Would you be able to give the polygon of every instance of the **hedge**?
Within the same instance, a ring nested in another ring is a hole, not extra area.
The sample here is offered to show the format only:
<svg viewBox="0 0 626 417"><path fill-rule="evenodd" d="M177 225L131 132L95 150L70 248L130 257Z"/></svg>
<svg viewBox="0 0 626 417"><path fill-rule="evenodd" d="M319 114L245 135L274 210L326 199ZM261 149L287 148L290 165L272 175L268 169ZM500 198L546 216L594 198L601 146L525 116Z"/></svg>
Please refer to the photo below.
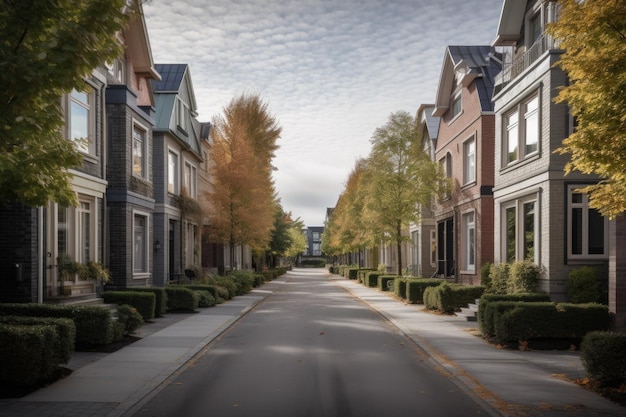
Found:
<svg viewBox="0 0 626 417"><path fill-rule="evenodd" d="M197 294L191 289L180 286L169 286L165 288L167 293L168 303L167 305L168 311L195 311L198 307L199 298Z"/></svg>
<svg viewBox="0 0 626 417"><path fill-rule="evenodd" d="M423 304L424 302L423 297L425 289L429 287L435 287L439 285L446 280L440 279L418 278L408 278L406 285L406 298L409 303L418 304Z"/></svg>
<svg viewBox="0 0 626 417"><path fill-rule="evenodd" d="M103 294L103 299L106 304L116 304L121 305L126 304L136 308L144 321L148 321L155 317L156 295L152 292L143 292L129 290L125 291L105 291Z"/></svg>
<svg viewBox="0 0 626 417"><path fill-rule="evenodd" d="M559 338L582 339L587 333L597 330L607 330L610 324L608 307L600 304L577 304L545 302L509 302L493 302L493 333L487 335L493 342L502 343L524 341L540 338Z"/></svg>
<svg viewBox="0 0 626 417"><path fill-rule="evenodd" d="M580 347L581 353L581 360L589 378L598 382L604 386L611 386L618 387L626 382L626 334L603 331L594 331L588 333L583 339Z"/></svg>
<svg viewBox="0 0 626 417"><path fill-rule="evenodd" d="M369 268L363 268L358 271L358 282L363 283L365 283L367 274L369 272L373 270Z"/></svg>
<svg viewBox="0 0 626 417"><path fill-rule="evenodd" d="M128 289L128 291L139 292L150 292L155 294L155 309L154 313L155 317L162 317L166 313L167 309L167 293L163 287L135 287Z"/></svg>
<svg viewBox="0 0 626 417"><path fill-rule="evenodd" d="M236 287L236 295L242 295L246 294L251 291L254 287L254 283L255 281L253 272L249 271L239 270L228 273L226 277L230 279L235 283Z"/></svg>
<svg viewBox="0 0 626 417"><path fill-rule="evenodd" d="M344 268L343 273L344 278L346 278L352 280L356 280L358 277L358 273L360 269L361 268L355 267L352 267L348 268Z"/></svg>
<svg viewBox="0 0 626 417"><path fill-rule="evenodd" d="M97 306L52 305L46 304L22 303L0 303L0 316L10 315L14 316L47 317L68 318L72 319L76 328L76 344L101 345L105 345L117 340L123 335L114 328L114 323L109 309Z"/></svg>
<svg viewBox="0 0 626 417"><path fill-rule="evenodd" d="M378 277L387 274L377 271L369 271L365 273L365 278L363 283L368 287L372 288L377 287L378 283Z"/></svg>
<svg viewBox="0 0 626 417"><path fill-rule="evenodd" d="M479 328L482 334L487 338L491 337L495 334L494 319L495 310L501 311L500 310L513 307L506 307L510 304L503 304L497 307L490 307L490 304L494 302L503 302L507 301L512 302L545 302L550 301L550 295L543 293L518 293L516 294L484 294L480 299L478 308L477 319L479 324Z"/></svg>
<svg viewBox="0 0 626 417"><path fill-rule="evenodd" d="M53 326L58 336L57 344L54 348L57 359L55 360L57 364L65 364L69 362L74 351L76 334L76 328L73 321L68 318L35 317L17 316L2 316L0 319L0 326L9 325L31 326L38 325Z"/></svg>
<svg viewBox="0 0 626 417"><path fill-rule="evenodd" d="M429 287L424 290L423 298L425 307L432 310L437 310L443 313L452 313L459 310L461 307L473 302L481 296L485 290L485 286L474 286L455 284L451 284L444 282L435 287Z"/></svg>
<svg viewBox="0 0 626 417"><path fill-rule="evenodd" d="M396 277L394 281L394 294L398 297L402 299L406 299L406 288L407 278L401 277Z"/></svg>
<svg viewBox="0 0 626 417"><path fill-rule="evenodd" d="M395 275L381 275L378 277L378 281L377 285L379 290L383 291L387 291L389 290L388 283L390 282L394 282L394 280L399 276Z"/></svg>
<svg viewBox="0 0 626 417"><path fill-rule="evenodd" d="M216 302L215 298L212 295L209 291L203 290L193 290L196 294L198 297L198 307L202 308L206 308L210 307L215 306Z"/></svg>
<svg viewBox="0 0 626 417"><path fill-rule="evenodd" d="M57 366L58 353L54 348L60 344L56 325L5 325L0 326L0 383L23 387L32 386L49 378Z"/></svg>

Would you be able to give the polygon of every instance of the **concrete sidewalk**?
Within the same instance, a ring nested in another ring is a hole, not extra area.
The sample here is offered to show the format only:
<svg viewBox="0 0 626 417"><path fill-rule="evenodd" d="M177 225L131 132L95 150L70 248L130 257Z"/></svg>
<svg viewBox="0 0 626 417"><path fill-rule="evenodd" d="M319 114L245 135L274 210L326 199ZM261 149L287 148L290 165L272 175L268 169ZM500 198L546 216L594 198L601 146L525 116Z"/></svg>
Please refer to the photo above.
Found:
<svg viewBox="0 0 626 417"><path fill-rule="evenodd" d="M326 276L377 311L413 340L425 353L425 359L452 377L459 387L487 407L487 412L493 416L522 417L528 416L551 417L578 416L626 416L626 409L576 385L571 380L585 375L578 352L550 351L518 351L497 349L476 335L478 325L455 316L442 316L423 312L423 306L404 304L390 295L321 270L299 270L300 275L304 272ZM227 303L192 314L171 314L141 327L137 333L141 340L110 354L76 352L68 367L75 370L69 377L19 399L0 400L0 417L55 417L78 416L108 417L131 416L169 378L180 370L187 362L255 306L286 283L291 275L287 274Z"/></svg>

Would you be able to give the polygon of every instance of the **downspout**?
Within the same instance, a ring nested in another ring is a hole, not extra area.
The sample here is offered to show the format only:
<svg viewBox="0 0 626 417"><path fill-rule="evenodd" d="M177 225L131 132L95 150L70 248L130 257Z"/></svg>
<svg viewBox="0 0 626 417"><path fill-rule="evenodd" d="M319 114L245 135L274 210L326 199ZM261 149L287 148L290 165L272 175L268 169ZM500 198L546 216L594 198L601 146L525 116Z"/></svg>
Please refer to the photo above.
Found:
<svg viewBox="0 0 626 417"><path fill-rule="evenodd" d="M41 205L37 210L38 214L38 252L37 256L38 260L37 267L37 303L42 305L43 301L43 289L45 282L44 271L45 271L43 263L46 262L44 246L45 242L44 235L44 209Z"/></svg>

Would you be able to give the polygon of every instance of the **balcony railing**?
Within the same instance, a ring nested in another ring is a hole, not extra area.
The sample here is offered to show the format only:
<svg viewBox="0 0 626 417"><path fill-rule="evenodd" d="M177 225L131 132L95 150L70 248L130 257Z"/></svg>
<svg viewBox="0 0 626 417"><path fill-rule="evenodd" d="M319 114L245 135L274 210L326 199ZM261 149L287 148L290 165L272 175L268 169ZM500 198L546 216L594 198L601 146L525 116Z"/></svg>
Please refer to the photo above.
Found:
<svg viewBox="0 0 626 417"><path fill-rule="evenodd" d="M558 47L558 43L550 36L544 33L527 51L520 56L516 57L512 62L503 62L503 70L496 76L495 85L496 93L501 90L512 81L521 74L540 58L545 52Z"/></svg>

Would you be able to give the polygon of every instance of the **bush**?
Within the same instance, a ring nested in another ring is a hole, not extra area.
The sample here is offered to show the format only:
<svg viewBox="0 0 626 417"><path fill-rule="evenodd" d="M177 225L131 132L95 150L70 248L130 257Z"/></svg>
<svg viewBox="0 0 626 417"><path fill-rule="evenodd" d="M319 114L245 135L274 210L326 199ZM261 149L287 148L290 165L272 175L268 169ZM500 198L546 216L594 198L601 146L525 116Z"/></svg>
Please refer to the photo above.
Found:
<svg viewBox="0 0 626 417"><path fill-rule="evenodd" d="M254 286L254 273L250 271L238 270L231 272L226 276L232 280L236 286L236 295L242 295L246 294L252 290Z"/></svg>
<svg viewBox="0 0 626 417"><path fill-rule="evenodd" d="M265 276L261 274L257 273L255 273L254 276L254 288L262 286L265 282Z"/></svg>
<svg viewBox="0 0 626 417"><path fill-rule="evenodd" d="M424 300L423 298L425 289L429 287L435 287L441 284L445 280L441 279L411 278L408 278L406 285L406 298L409 303L423 304Z"/></svg>
<svg viewBox="0 0 626 417"><path fill-rule="evenodd" d="M485 290L485 286L474 286L455 284L450 284L446 282L442 282L439 286L433 287L429 287L425 289L423 298L425 307L432 310L437 310L443 313L452 313L459 310L461 307L473 302L481 296Z"/></svg>
<svg viewBox="0 0 626 417"><path fill-rule="evenodd" d="M216 303L216 301L209 291L203 290L194 290L198 297L198 307L201 308L206 308L214 306Z"/></svg>
<svg viewBox="0 0 626 417"><path fill-rule="evenodd" d="M238 290L237 285L231 278L222 276L215 276L210 279L209 284L218 286L226 289L227 295L223 297L225 300L229 300L237 296ZM226 294L224 291L223 294Z"/></svg>
<svg viewBox="0 0 626 417"><path fill-rule="evenodd" d="M155 317L156 295L152 292L141 292L129 290L127 291L107 291L103 293L104 302L108 304L116 304L120 305L127 304L133 306L141 315L144 321L148 321Z"/></svg>
<svg viewBox="0 0 626 417"><path fill-rule="evenodd" d="M626 335L605 331L594 331L589 333L584 337L580 347L581 353L581 360L589 378L594 380L605 386L619 386L626 383Z"/></svg>
<svg viewBox="0 0 626 417"><path fill-rule="evenodd" d="M60 344L55 325L7 325L0 325L0 383L24 387L32 386L49 378L58 365L58 352L55 353L55 347Z"/></svg>
<svg viewBox="0 0 626 417"><path fill-rule="evenodd" d="M168 300L168 311L195 311L198 307L198 296L190 289L180 286L168 286L166 289Z"/></svg>
<svg viewBox="0 0 626 417"><path fill-rule="evenodd" d="M352 280L356 280L358 277L358 273L360 269L357 267L353 267L351 268L345 268L344 271L344 278L346 278Z"/></svg>
<svg viewBox="0 0 626 417"><path fill-rule="evenodd" d="M167 294L164 288L160 287L134 287L128 291L139 292L150 292L155 294L155 309L154 313L155 317L162 317L166 313L167 309Z"/></svg>
<svg viewBox="0 0 626 417"><path fill-rule="evenodd" d="M600 292L598 286L597 276L594 268L587 266L583 266L583 267L570 271L568 275L568 297L570 302L575 303L581 303L596 302L599 300Z"/></svg>
<svg viewBox="0 0 626 417"><path fill-rule="evenodd" d="M38 317L47 317L68 318L72 319L76 328L76 344L99 345L106 345L116 340L110 310L96 306L50 305L45 304L23 303L2 303L0 306L0 316L7 315Z"/></svg>
<svg viewBox="0 0 626 417"><path fill-rule="evenodd" d="M377 285L379 290L384 291L388 291L389 289L389 282L394 282L395 278L399 277L395 275L382 275L378 277L378 281Z"/></svg>
<svg viewBox="0 0 626 417"><path fill-rule="evenodd" d="M365 278L363 283L368 287L372 288L377 287L378 283L378 277L385 274L377 271L369 271L365 273Z"/></svg>
<svg viewBox="0 0 626 417"><path fill-rule="evenodd" d="M492 338L495 334L495 323L494 325L495 316L498 312L513 307L507 307L513 305L510 303L521 302L545 302L550 301L549 295L544 293L531 293L527 294L520 293L516 294L484 294L480 299L478 309L478 320L481 333L487 338ZM503 303L500 305L494 305L494 303Z"/></svg>
<svg viewBox="0 0 626 417"><path fill-rule="evenodd" d="M36 326L35 325L53 326L58 336L57 344L54 348L56 357L55 362L65 364L69 362L74 351L76 332L76 328L73 321L67 318L34 317L16 316L0 316L0 326L7 325Z"/></svg>
<svg viewBox="0 0 626 417"><path fill-rule="evenodd" d="M394 294L398 297L402 299L406 299L406 288L407 278L401 277L396 277L394 280Z"/></svg>
<svg viewBox="0 0 626 417"><path fill-rule="evenodd" d="M363 283L367 282L366 281L366 277L368 273L369 272L373 270L368 268L363 268L358 271L358 282Z"/></svg>
<svg viewBox="0 0 626 417"><path fill-rule="evenodd" d="M491 293L498 294L507 294L509 286L509 264L503 263L498 264L491 264L490 269L489 275L491 279Z"/></svg>
<svg viewBox="0 0 626 417"><path fill-rule="evenodd" d="M522 260L520 261L516 261L511 264L509 268L508 291L510 293L531 293L536 291L539 285L540 275L541 275L539 266L528 260Z"/></svg>
<svg viewBox="0 0 626 417"><path fill-rule="evenodd" d="M126 304L122 304L117 307L117 312L118 322L122 326L124 335L131 334L137 329L143 325L144 321L141 315L136 308L131 305Z"/></svg>
<svg viewBox="0 0 626 417"><path fill-rule="evenodd" d="M488 262L487 262L482 265L481 270L481 285L485 286L485 292L487 293L491 292L492 281L491 278L490 274L490 270L492 263Z"/></svg>

